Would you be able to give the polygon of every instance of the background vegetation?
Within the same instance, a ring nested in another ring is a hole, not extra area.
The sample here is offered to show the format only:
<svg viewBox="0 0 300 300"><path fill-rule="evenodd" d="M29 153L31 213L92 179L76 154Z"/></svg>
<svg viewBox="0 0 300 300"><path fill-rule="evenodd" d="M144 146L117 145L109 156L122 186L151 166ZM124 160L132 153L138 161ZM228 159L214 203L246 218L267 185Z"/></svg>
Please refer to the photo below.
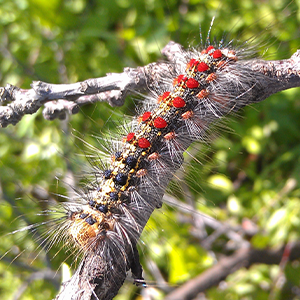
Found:
<svg viewBox="0 0 300 300"><path fill-rule="evenodd" d="M0 0L0 73L1 87L8 83L27 89L34 79L55 83L69 83L104 75L108 72L121 72L124 67L142 65L161 59L160 50L171 39L186 46L200 44L199 25L205 37L213 16L217 17L211 34L220 40L226 31L233 38L244 41L255 35L261 43L259 49L261 55L267 50L265 57L272 59L288 58L300 47L299 26L300 22L299 1L251 1L149 0L145 1L137 0ZM191 199L199 212L210 216L237 233L256 248L275 248L287 243L300 240L300 89L294 89L277 94L260 104L247 108L237 117L232 117L220 136L214 140L211 147L194 146L193 155L201 160L201 164L189 161L179 183L171 192L178 200ZM112 109L106 103L83 107L80 113L64 121L45 121L40 112L26 117L17 125L0 130L0 228L1 232L0 257L10 250L0 261L0 299L53 299L58 288L49 281L32 275L48 267L61 273L60 265L66 258L65 251L52 250L48 253L36 249L37 245L31 233L21 232L11 235L6 234L26 225L43 221L45 217L37 214L48 207L49 198L63 201L57 194L68 194L63 181L80 172L86 162L84 155L79 155L85 147L77 135L96 146L98 142L92 135L103 136L108 130L115 131L124 114L134 115L135 104L130 98L124 107ZM163 299L164 293L152 274L156 265L169 285L176 286L187 281L211 266L223 255L229 255L240 246L223 234L208 228L199 233L189 222L181 223L176 209L164 207L150 221L141 243L143 264L150 287L141 291L128 282L117 299L141 299L140 293L151 295L155 299ZM294 261L283 268L276 266L256 265L247 270L243 269L230 276L218 286L207 291L204 297L210 299L300 299L300 262ZM210 245L203 243L213 234L217 235ZM73 260L69 258L65 262L70 266ZM14 257L19 257L9 264Z"/></svg>

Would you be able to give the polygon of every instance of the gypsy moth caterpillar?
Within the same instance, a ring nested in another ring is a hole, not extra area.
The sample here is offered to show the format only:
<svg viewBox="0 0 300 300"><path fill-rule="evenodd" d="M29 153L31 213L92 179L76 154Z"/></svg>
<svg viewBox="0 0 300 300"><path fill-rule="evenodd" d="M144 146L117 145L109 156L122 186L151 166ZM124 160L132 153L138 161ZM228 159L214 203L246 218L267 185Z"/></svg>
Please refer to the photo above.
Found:
<svg viewBox="0 0 300 300"><path fill-rule="evenodd" d="M172 163L180 163L182 159L180 155L179 154L178 148L182 147L182 143L185 144L186 142L185 138L188 138L183 136L180 137L180 141L175 142L174 137L175 133L170 132L165 134L165 139L168 141L166 151L164 152L168 153L172 152ZM181 117L182 117L186 125L183 125L190 128L189 130L190 134L191 135L195 135L195 136L201 132L200 128L207 125L201 124L189 123L191 118L192 113L187 113L190 111L187 111L182 113ZM149 154L148 158L149 160L149 155L153 162L153 160L159 163L157 164L159 165L154 164L150 165L153 170L150 171L154 173L161 172L162 168L159 164L165 164L165 161L169 159L163 157L155 158L157 156L156 152ZM219 105L222 105L222 103L218 103L217 99L214 104L212 111L214 116L218 117L219 115L218 109L217 109ZM147 140L141 140L139 139L141 145L143 149L148 148L146 147L149 143L149 139L148 141L146 137L145 139ZM140 196L136 191L132 191L132 194L134 194L136 200L133 202L137 202L140 201ZM126 184L126 180L122 181L124 176L119 176L123 178L116 178L119 185L120 183L120 185L125 181ZM223 199L219 200L220 196L219 193L217 197L213 197L210 199L214 199L217 203L217 201L221 201L221 203ZM141 183L149 186L145 186L145 189L150 189L149 184L152 184L147 181L146 183ZM192 81L187 82L191 89L194 86ZM268 131L269 129L269 132L273 130L271 125L264 130ZM181 105L176 101L174 106L180 106L178 107L179 109ZM201 98L205 92L204 93L201 89L198 94L202 92L202 93L199 97ZM240 130L239 126L237 132L242 135L240 136L245 136L245 134L241 134L239 130ZM214 82L213 78L209 78L208 82ZM250 137L251 138L253 139L253 137L250 133L250 136L246 135L246 137L248 136L248 141ZM157 91L161 89L163 87L160 87L160 88L156 90L156 94L159 95ZM35 148L31 147L29 150L32 152ZM119 159L119 155L115 155L115 159ZM86 216L86 218L81 220L85 220L92 216ZM143 176L141 176L139 180L143 181ZM222 157L222 153L220 153L221 151L217 154ZM248 150L253 150L251 146L247 146L250 147ZM207 105L213 105L209 102L207 102ZM243 142L247 145L247 139ZM119 228L122 230L122 223ZM252 157L248 157L251 162ZM234 202L232 198L231 199L231 203L233 203ZM117 244L115 249L119 249ZM198 110L201 111L200 107L198 107ZM236 172L235 168L232 173ZM107 174L107 178L111 175ZM151 100L149 104L151 107ZM248 78L246 77L245 76L244 80ZM207 197L208 200L211 197ZM204 71L203 68L200 70ZM174 101L176 99L173 99L173 103ZM212 181L215 180L214 177ZM215 89L217 90L217 86ZM93 199L89 199L89 201L91 200ZM166 90L163 91L166 92ZM220 99L219 102L221 101ZM224 156L224 151L223 154ZM250 153L253 154L252 152ZM115 192L110 192L113 193Z"/></svg>

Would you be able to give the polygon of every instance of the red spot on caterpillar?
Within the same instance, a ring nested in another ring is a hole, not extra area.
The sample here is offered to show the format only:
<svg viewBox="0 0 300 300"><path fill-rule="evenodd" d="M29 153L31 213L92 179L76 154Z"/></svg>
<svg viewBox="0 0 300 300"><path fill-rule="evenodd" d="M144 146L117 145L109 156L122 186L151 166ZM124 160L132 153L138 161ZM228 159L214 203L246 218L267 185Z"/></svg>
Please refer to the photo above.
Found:
<svg viewBox="0 0 300 300"><path fill-rule="evenodd" d="M160 156L158 153L159 152L154 152L148 156L148 160L150 161L158 159Z"/></svg>
<svg viewBox="0 0 300 300"><path fill-rule="evenodd" d="M154 127L159 128L157 129L161 129L167 127L168 124L167 123L163 118L159 117L155 119L154 122Z"/></svg>
<svg viewBox="0 0 300 300"><path fill-rule="evenodd" d="M148 111L144 113L142 117L142 121L144 122L148 121L151 116L151 112Z"/></svg>
<svg viewBox="0 0 300 300"><path fill-rule="evenodd" d="M213 52L209 53L212 49L213 51L214 49L214 47L210 45L210 46L207 47L206 52L207 53L208 53L211 55L213 54Z"/></svg>
<svg viewBox="0 0 300 300"><path fill-rule="evenodd" d="M195 66L200 62L195 59L191 59L187 64L186 68L187 70Z"/></svg>
<svg viewBox="0 0 300 300"><path fill-rule="evenodd" d="M174 131L168 133L163 137L167 140L171 140L175 138L176 136Z"/></svg>
<svg viewBox="0 0 300 300"><path fill-rule="evenodd" d="M181 82L185 77L184 75L179 75L178 77L173 80L173 86L175 86Z"/></svg>
<svg viewBox="0 0 300 300"><path fill-rule="evenodd" d="M217 75L214 73L209 74L206 78L206 81L209 82L211 82L217 79Z"/></svg>
<svg viewBox="0 0 300 300"><path fill-rule="evenodd" d="M127 143L128 142L132 141L135 136L135 133L132 132L128 134L126 138Z"/></svg>
<svg viewBox="0 0 300 300"><path fill-rule="evenodd" d="M193 111L190 110L186 112L181 115L181 116L184 120L189 119L194 115Z"/></svg>
<svg viewBox="0 0 300 300"><path fill-rule="evenodd" d="M145 169L141 169L137 171L136 174L137 177L142 177L146 175L147 175L147 170Z"/></svg>
<svg viewBox="0 0 300 300"><path fill-rule="evenodd" d="M158 103L162 102L166 102L164 101L169 97L170 93L171 92L164 92L163 94L159 96L157 101Z"/></svg>
<svg viewBox="0 0 300 300"><path fill-rule="evenodd" d="M214 59L217 59L222 57L222 53L221 50L218 49L214 51L212 55Z"/></svg>
<svg viewBox="0 0 300 300"><path fill-rule="evenodd" d="M204 62L200 62L197 67L197 69L199 72L203 72L208 70L209 68L209 66Z"/></svg>
<svg viewBox="0 0 300 300"><path fill-rule="evenodd" d="M177 108L181 108L185 106L185 101L180 97L175 97L177 98L173 99L173 103L172 101L173 106Z"/></svg>
<svg viewBox="0 0 300 300"><path fill-rule="evenodd" d="M148 148L150 146L150 142L145 138L140 138L138 141L138 146L141 148Z"/></svg>
<svg viewBox="0 0 300 300"><path fill-rule="evenodd" d="M206 89L202 89L196 96L197 98L202 99L208 96L209 95L209 91Z"/></svg>
<svg viewBox="0 0 300 300"><path fill-rule="evenodd" d="M195 88L199 87L199 83L196 79L192 78L190 78L186 81L186 85L187 87L193 89L191 88Z"/></svg>

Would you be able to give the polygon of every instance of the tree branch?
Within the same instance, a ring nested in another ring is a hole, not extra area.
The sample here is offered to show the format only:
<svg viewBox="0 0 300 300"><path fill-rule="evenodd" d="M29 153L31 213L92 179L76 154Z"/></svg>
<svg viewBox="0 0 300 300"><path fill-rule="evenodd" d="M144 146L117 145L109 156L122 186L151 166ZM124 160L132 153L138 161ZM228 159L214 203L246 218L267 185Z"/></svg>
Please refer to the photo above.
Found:
<svg viewBox="0 0 300 300"><path fill-rule="evenodd" d="M15 125L21 120L24 115L34 113L44 104L43 116L50 121L56 118L63 119L66 117L66 113L75 114L79 112L79 108L84 105L90 103L106 101L112 106L122 106L127 95L134 93L145 91L147 89L149 78L153 81L162 74L163 70L169 70L173 67L168 63L153 63L143 67L133 68L125 68L123 73L108 73L105 77L90 79L81 82L70 84L51 84L40 81L36 81L31 84L32 89L21 89L9 84L0 88L0 102L9 104L5 106L0 107L0 127L5 127L11 124ZM261 101L273 94L286 89L300 86L300 49L290 59L275 61L251 60L248 63L249 69L255 72L260 79L260 89L253 88L247 95L248 103L243 103L243 106L249 104ZM171 41L162 51L170 62L176 62L182 51L182 46ZM253 97L248 97L251 91ZM234 108L238 110L241 106Z"/></svg>
<svg viewBox="0 0 300 300"><path fill-rule="evenodd" d="M291 261L300 258L300 243L296 243L291 245L287 245L277 250L265 249L242 248L229 257L222 258L218 263L195 278L168 294L165 300L190 300L195 298L197 294L217 285L229 275L242 268L248 268L254 264L260 263L269 265L274 264L280 264L285 258ZM289 249L287 257L284 257L287 248Z"/></svg>
<svg viewBox="0 0 300 300"><path fill-rule="evenodd" d="M144 90L146 86L145 81L145 70L148 66L135 68L126 68L122 74L110 73L102 78L88 79L82 82L70 84L52 84L39 81L34 81L31 85L32 89L27 90L19 88L9 84L4 87L0 88L0 102L12 102L4 106L0 107L0 127L5 127L10 124L16 125L24 115L34 113L45 103L45 108L43 112L45 119L52 120L56 118L64 119L67 113L74 114L78 113L80 106L99 101L106 101L112 106L122 106L128 93L135 91L140 91Z"/></svg>

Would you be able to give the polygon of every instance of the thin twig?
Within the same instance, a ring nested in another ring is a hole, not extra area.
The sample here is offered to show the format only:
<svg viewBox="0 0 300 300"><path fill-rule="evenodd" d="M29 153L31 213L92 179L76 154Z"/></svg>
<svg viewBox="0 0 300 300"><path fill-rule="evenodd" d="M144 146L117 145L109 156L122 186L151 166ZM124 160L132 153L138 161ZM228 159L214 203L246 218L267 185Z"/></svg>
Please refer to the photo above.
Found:
<svg viewBox="0 0 300 300"><path fill-rule="evenodd" d="M279 264L282 260L286 246L282 246L279 250L261 249L255 249L248 247L243 248L237 251L232 255L221 259L218 263L195 278L189 281L188 282L172 292L164 300L190 300L195 298L197 294L217 285L229 275L242 268L248 268L252 265L258 263L269 264ZM300 242L289 246L289 255L287 259L291 261L300 258Z"/></svg>

